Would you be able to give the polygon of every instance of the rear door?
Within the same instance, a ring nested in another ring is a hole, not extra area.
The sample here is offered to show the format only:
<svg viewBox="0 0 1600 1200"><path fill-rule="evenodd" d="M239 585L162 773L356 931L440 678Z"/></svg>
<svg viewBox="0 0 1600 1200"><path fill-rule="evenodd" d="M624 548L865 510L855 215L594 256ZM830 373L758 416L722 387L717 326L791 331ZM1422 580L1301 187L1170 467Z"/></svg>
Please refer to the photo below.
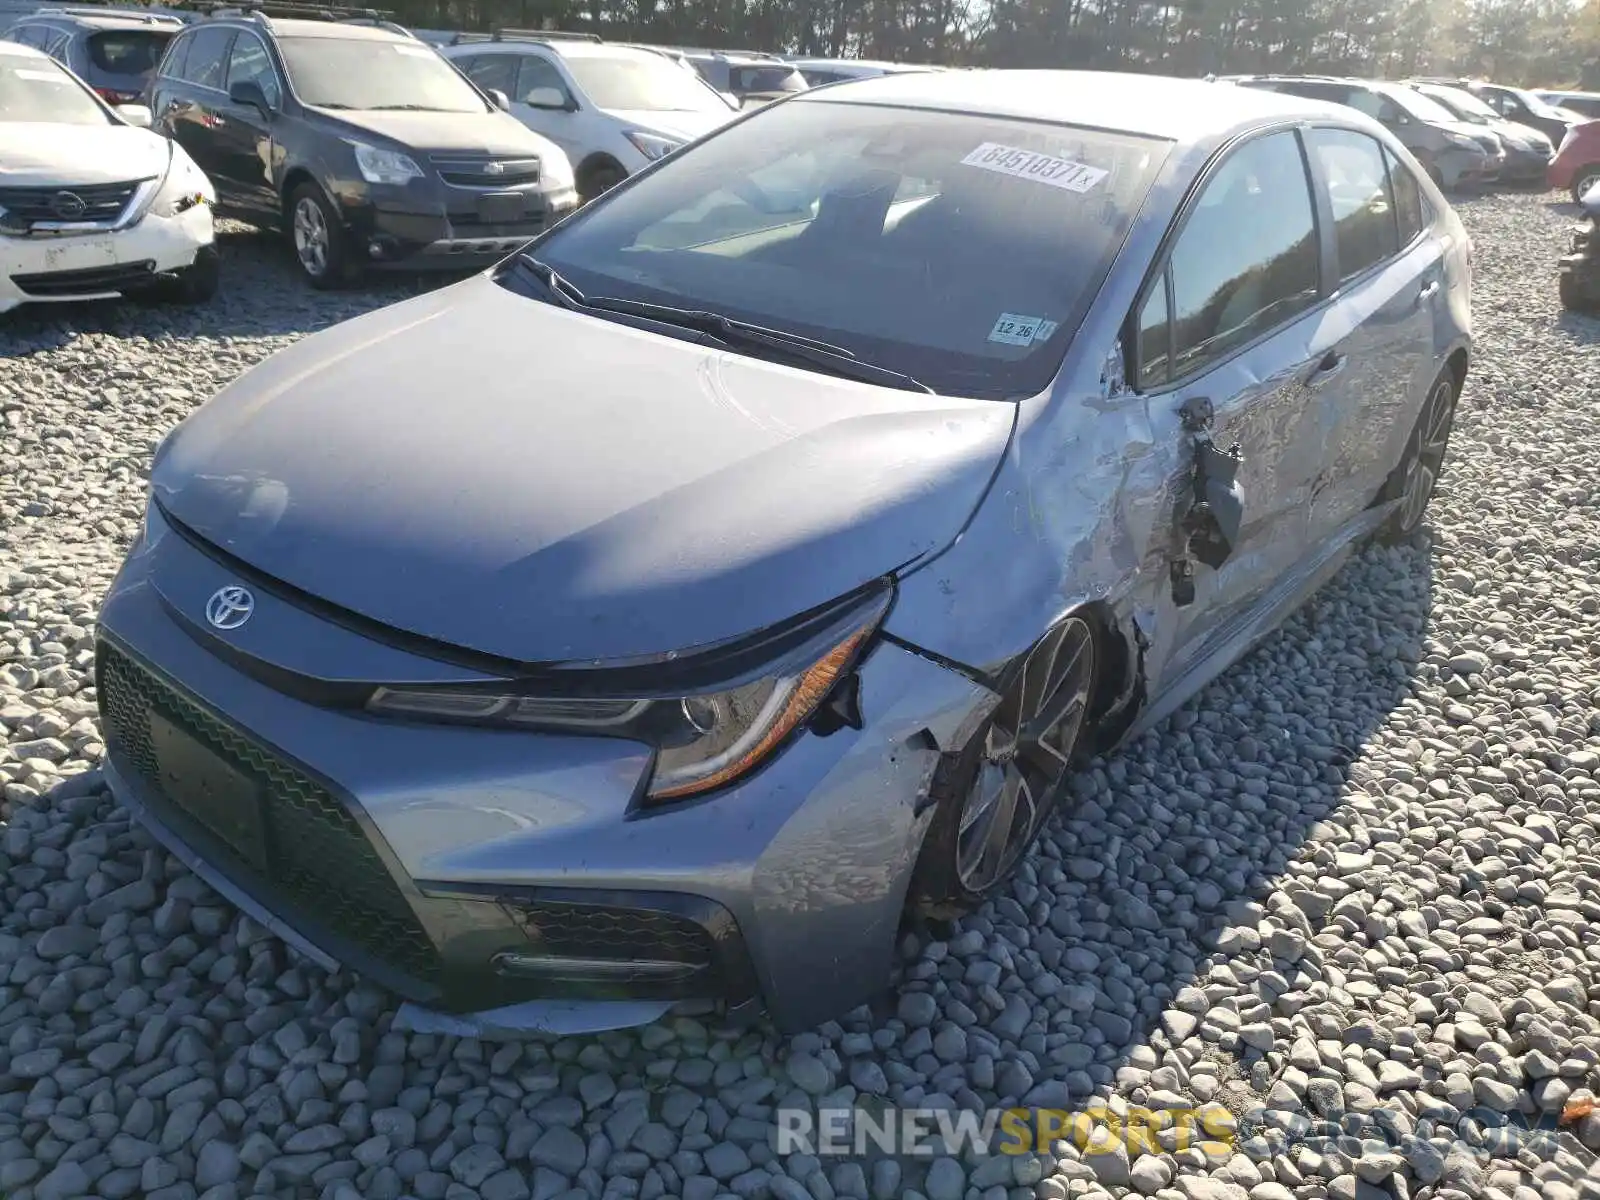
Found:
<svg viewBox="0 0 1600 1200"><path fill-rule="evenodd" d="M1178 600L1177 629L1168 663L1151 665L1169 678L1197 660L1232 618L1241 616L1310 551L1308 509L1337 420L1324 395L1325 379L1347 353L1319 308L1330 290L1325 276L1325 251L1300 134L1291 128L1255 135L1230 149L1209 171L1171 236L1161 272L1148 281L1134 318L1136 386L1147 393L1156 438L1186 448L1170 486L1170 519L1158 523L1153 553L1192 563L1194 594L1189 604ZM1208 403L1213 413L1210 437L1222 449L1237 443L1244 459L1236 477L1244 495L1244 515L1231 557L1216 570L1185 558L1176 525L1193 493L1193 437L1180 414Z"/></svg>
<svg viewBox="0 0 1600 1200"><path fill-rule="evenodd" d="M1398 443L1409 430L1417 405L1431 382L1433 306L1441 301L1443 266L1437 242L1422 236L1421 195L1415 177L1371 135L1345 128L1317 127L1306 132L1315 177L1327 200L1334 241L1335 298L1325 314L1325 328L1341 341L1338 373L1326 376L1324 403L1331 403L1338 430L1328 443L1329 456L1312 492L1308 535L1314 541L1324 540L1369 505L1399 456Z"/></svg>
<svg viewBox="0 0 1600 1200"><path fill-rule="evenodd" d="M183 51L178 78L161 80L162 103L157 116L158 127L182 146L218 188L219 199L232 204L240 203L226 171L226 148L220 137L227 124L225 83L228 55L235 32L226 26L204 26L185 36L189 44Z"/></svg>

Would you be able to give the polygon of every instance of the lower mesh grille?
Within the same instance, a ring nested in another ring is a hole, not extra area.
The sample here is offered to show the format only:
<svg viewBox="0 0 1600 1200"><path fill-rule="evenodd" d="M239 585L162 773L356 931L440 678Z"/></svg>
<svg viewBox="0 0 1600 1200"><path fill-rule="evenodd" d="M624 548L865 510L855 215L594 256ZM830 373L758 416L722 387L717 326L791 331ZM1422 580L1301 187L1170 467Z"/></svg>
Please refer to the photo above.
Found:
<svg viewBox="0 0 1600 1200"><path fill-rule="evenodd" d="M537 949L554 957L593 957L626 961L669 961L695 965L712 965L715 952L710 934L694 920L668 912L560 902L518 901L507 904Z"/></svg>
<svg viewBox="0 0 1600 1200"><path fill-rule="evenodd" d="M436 983L441 973L439 957L417 918L359 823L336 795L269 750L248 739L110 645L101 642L97 655L99 704L108 741L134 765L157 800L210 832L229 860L215 864L259 893L283 899L291 925L298 913L420 982ZM209 795L174 784L173 751L158 731L171 727L255 786L261 814L224 813L220 820Z"/></svg>

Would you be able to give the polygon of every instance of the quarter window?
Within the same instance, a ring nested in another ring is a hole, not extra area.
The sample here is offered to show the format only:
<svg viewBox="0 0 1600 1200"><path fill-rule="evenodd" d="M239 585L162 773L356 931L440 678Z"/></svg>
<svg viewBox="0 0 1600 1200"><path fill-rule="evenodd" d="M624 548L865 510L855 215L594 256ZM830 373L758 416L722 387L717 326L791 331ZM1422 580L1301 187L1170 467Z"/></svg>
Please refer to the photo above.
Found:
<svg viewBox="0 0 1600 1200"><path fill-rule="evenodd" d="M1341 283L1396 255L1399 245L1396 214L1382 147L1370 136L1349 130L1325 128L1311 130L1309 141L1325 178L1334 219Z"/></svg>
<svg viewBox="0 0 1600 1200"><path fill-rule="evenodd" d="M1283 132L1259 137L1235 151L1205 184L1169 257L1172 334L1171 378L1180 378L1199 370L1310 308L1319 297L1319 245L1305 162L1295 133Z"/></svg>
<svg viewBox="0 0 1600 1200"><path fill-rule="evenodd" d="M1395 201L1400 246L1407 245L1421 233L1426 223L1424 216L1420 186L1414 173L1391 152L1386 148L1384 153Z"/></svg>
<svg viewBox="0 0 1600 1200"><path fill-rule="evenodd" d="M241 33L235 41L230 56L227 74L228 88L239 82L254 81L260 86L269 104L276 108L280 102L281 94L277 73L265 46L259 38Z"/></svg>
<svg viewBox="0 0 1600 1200"><path fill-rule="evenodd" d="M194 85L222 90L228 48L233 37L233 31L226 28L209 28L197 32L184 65L183 78Z"/></svg>

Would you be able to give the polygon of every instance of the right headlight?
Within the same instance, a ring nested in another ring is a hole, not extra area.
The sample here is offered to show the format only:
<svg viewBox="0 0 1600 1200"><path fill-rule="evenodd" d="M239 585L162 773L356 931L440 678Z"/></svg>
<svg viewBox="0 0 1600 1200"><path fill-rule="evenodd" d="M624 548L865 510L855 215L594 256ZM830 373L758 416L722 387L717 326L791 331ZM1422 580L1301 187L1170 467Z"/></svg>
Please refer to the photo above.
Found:
<svg viewBox="0 0 1600 1200"><path fill-rule="evenodd" d="M423 172L412 158L399 151L377 147L360 141L350 140L359 172L368 183L392 185L402 185L415 178L422 178Z"/></svg>
<svg viewBox="0 0 1600 1200"><path fill-rule="evenodd" d="M387 716L615 737L651 744L656 751L645 799L653 803L671 802L714 791L750 773L767 760L818 708L848 676L888 610L892 592L886 585L838 617L828 617L805 629L779 657L725 685L658 695L557 696L513 689L506 684L448 688L377 687L366 703L367 711Z"/></svg>
<svg viewBox="0 0 1600 1200"><path fill-rule="evenodd" d="M1456 147L1481 151L1487 153L1491 153L1476 139L1464 134L1451 133L1447 135L1448 142Z"/></svg>

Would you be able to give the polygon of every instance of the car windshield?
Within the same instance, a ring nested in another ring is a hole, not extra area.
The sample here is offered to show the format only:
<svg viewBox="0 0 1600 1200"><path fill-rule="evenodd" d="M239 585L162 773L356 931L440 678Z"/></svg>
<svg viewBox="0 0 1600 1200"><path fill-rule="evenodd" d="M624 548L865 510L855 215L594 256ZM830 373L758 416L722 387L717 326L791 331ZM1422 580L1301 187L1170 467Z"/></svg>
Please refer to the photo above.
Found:
<svg viewBox="0 0 1600 1200"><path fill-rule="evenodd" d="M1170 147L1166 141L1040 121L801 99L771 108L679 154L581 214L537 246L538 257L586 294L713 312L843 347L861 360L913 377L942 394L1013 399L1047 387ZM505 285L548 296L525 272L502 275Z"/></svg>
<svg viewBox="0 0 1600 1200"><path fill-rule="evenodd" d="M597 107L604 110L727 112L727 105L695 75L688 72L665 57L646 51L636 53L590 54L573 54L566 57L566 65L581 89Z"/></svg>
<svg viewBox="0 0 1600 1200"><path fill-rule="evenodd" d="M1409 88L1397 87L1385 92L1395 103L1414 119L1433 124L1450 124L1459 122L1460 118L1448 108L1436 100Z"/></svg>
<svg viewBox="0 0 1600 1200"><path fill-rule="evenodd" d="M1561 111L1532 92L1514 88L1507 88L1506 91L1513 95L1535 116L1552 119L1562 119Z"/></svg>
<svg viewBox="0 0 1600 1200"><path fill-rule="evenodd" d="M489 111L485 100L432 49L418 42L371 39L285 36L278 40L293 88L302 102L316 107L359 110L388 109L472 113Z"/></svg>
<svg viewBox="0 0 1600 1200"><path fill-rule="evenodd" d="M69 74L51 60L44 58L0 53L0 123L54 123L78 125L106 125L111 120L99 103Z"/></svg>
<svg viewBox="0 0 1600 1200"><path fill-rule="evenodd" d="M1425 88L1420 90L1423 95L1448 109L1458 118L1476 124L1486 124L1500 119L1500 114L1470 93L1456 89L1442 88Z"/></svg>
<svg viewBox="0 0 1600 1200"><path fill-rule="evenodd" d="M94 67L109 74L128 76L144 76L154 70L173 34L167 31L137 30L116 30L97 33L88 38L89 58Z"/></svg>
<svg viewBox="0 0 1600 1200"><path fill-rule="evenodd" d="M742 92L797 92L807 90L807 85L803 76L791 67L733 67L730 71L730 85L732 90Z"/></svg>

